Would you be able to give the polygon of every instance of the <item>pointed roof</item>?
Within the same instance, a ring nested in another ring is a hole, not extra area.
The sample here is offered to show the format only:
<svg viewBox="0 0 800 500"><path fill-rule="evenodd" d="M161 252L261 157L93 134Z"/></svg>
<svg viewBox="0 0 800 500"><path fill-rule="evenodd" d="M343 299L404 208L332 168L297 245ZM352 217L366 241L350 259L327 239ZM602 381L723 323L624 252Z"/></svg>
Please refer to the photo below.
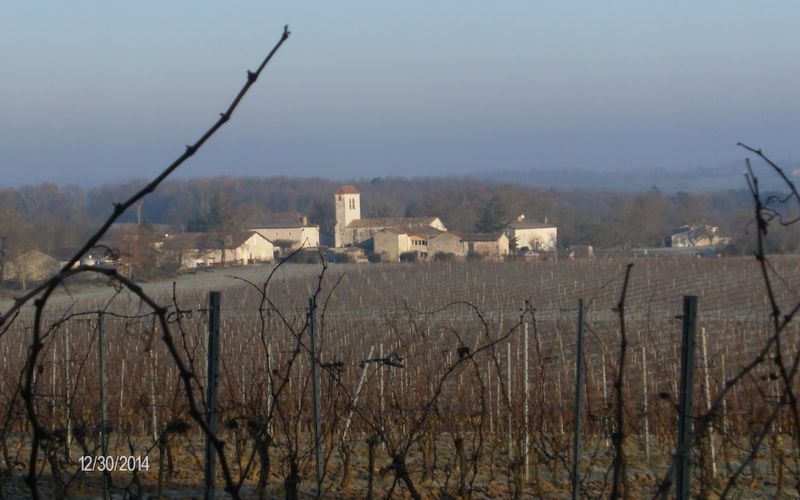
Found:
<svg viewBox="0 0 800 500"><path fill-rule="evenodd" d="M344 185L340 187L340 188L335 194L339 195L344 194L360 194L359 192L354 186L350 185Z"/></svg>

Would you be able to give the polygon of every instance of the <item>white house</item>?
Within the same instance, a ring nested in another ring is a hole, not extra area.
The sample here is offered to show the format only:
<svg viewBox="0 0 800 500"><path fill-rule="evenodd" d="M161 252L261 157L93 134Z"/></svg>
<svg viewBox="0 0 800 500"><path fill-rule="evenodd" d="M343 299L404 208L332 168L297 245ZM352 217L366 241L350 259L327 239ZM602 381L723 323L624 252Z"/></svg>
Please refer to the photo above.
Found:
<svg viewBox="0 0 800 500"><path fill-rule="evenodd" d="M516 248L519 250L527 249L529 251L555 251L557 247L557 227L551 224L541 223L527 219L521 214L516 220L508 225L506 232L510 242L515 242Z"/></svg>
<svg viewBox="0 0 800 500"><path fill-rule="evenodd" d="M291 251L301 247L305 248L315 248L319 246L320 242L320 233L318 225L285 225L278 224L274 225L262 225L251 229L275 244L282 241L291 242Z"/></svg>
<svg viewBox="0 0 800 500"><path fill-rule="evenodd" d="M308 224L308 218L296 212L270 213L265 220L259 221L250 227L250 231L254 231L260 234L277 246L282 246L282 250L295 250L300 247L307 248L317 248L320 244L320 234L319 225Z"/></svg>

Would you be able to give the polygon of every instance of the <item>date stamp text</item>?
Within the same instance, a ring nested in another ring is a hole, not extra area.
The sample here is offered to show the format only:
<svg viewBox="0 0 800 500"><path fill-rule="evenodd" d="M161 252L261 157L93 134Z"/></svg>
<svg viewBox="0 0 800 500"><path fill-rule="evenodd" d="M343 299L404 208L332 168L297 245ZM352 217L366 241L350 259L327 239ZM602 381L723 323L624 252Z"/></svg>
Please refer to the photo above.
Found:
<svg viewBox="0 0 800 500"><path fill-rule="evenodd" d="M79 460L81 471L86 472L112 472L116 471L120 472L149 471L150 467L149 462L149 456L100 456L81 456Z"/></svg>

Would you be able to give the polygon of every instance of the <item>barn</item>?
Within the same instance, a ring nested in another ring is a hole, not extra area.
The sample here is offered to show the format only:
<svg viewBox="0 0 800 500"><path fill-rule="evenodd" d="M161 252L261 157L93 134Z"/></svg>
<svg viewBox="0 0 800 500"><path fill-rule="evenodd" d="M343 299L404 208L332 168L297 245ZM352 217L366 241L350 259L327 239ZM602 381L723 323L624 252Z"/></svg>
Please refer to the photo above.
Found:
<svg viewBox="0 0 800 500"><path fill-rule="evenodd" d="M462 241L466 248L467 254L474 254L483 256L489 259L496 260L501 259L509 254L509 240L505 233L500 232L498 233L475 233L462 235Z"/></svg>

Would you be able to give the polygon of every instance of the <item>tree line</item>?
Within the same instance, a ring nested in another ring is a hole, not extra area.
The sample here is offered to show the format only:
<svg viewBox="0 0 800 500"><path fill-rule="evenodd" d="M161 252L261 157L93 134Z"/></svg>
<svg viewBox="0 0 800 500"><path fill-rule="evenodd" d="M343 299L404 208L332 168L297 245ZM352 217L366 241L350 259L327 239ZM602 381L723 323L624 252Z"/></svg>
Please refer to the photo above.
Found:
<svg viewBox="0 0 800 500"><path fill-rule="evenodd" d="M655 188L639 193L577 189L550 189L465 178L375 178L352 182L361 192L362 217L415 216L439 216L449 230L467 232L495 230L522 213L529 220L557 224L560 248L584 243L599 248L664 247L672 228L687 224L707 223L719 227L724 234L733 237L732 252L749 253L747 233L752 218L749 195L745 190L704 193L664 193ZM341 183L319 178L304 179L287 177L257 178L218 177L167 181L139 209L125 214L121 221L171 225L183 231L212 231L219 227L244 228L265 223L279 213L294 212L307 216L310 223L319 225L323 233L332 234L335 218L333 195ZM7 260L34 249L49 252L77 246L112 209L114 202L141 188L143 182L132 181L87 188L51 184L0 189L0 253ZM800 246L799 237L777 227L769 250L773 252L795 252Z"/></svg>

